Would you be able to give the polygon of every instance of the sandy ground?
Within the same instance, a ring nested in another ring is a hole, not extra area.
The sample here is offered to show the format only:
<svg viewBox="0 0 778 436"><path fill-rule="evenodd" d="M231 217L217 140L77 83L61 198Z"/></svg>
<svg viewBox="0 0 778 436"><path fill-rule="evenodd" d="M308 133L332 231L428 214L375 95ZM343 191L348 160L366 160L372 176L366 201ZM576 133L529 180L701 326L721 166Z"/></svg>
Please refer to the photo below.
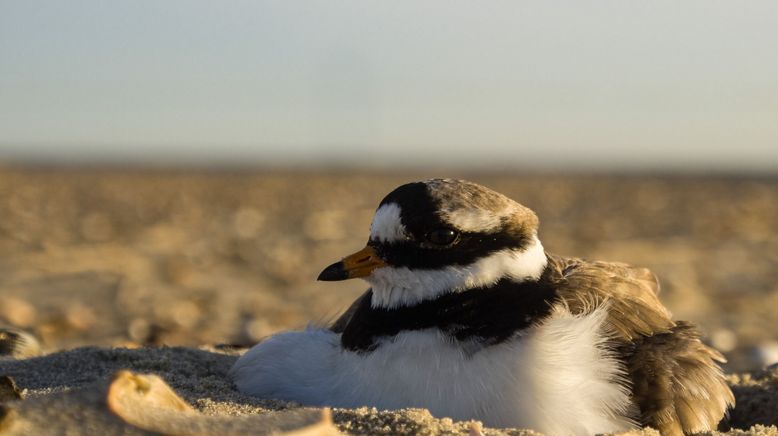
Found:
<svg viewBox="0 0 778 436"><path fill-rule="evenodd" d="M234 356L191 348L204 344L250 345L274 332L336 317L366 286L361 282L319 283L314 280L321 268L364 246L373 210L383 196L400 183L433 176L464 177L490 186L534 209L541 218L541 238L550 252L650 266L662 280L662 298L678 319L693 320L728 357L727 372L751 375L731 376L741 404L732 421L739 429L755 423L776 423L775 376L758 371L778 359L778 178L533 175L490 175L435 171L401 174L372 174L348 172L217 172L9 169L0 170L0 324L28 330L41 340L45 357L0 363L0 375L11 372L27 398L17 404L32 411L48 401L76 404L73 395L86 395L101 404L111 376L121 368L160 375L199 414L218 416L284 409L290 406L239 396L222 377ZM334 421L340 430L359 433L448 430L470 432L470 424L436 420L421 410L396 413L365 411L334 411ZM186 346L190 348L120 350L111 346ZM314 425L320 417L314 414L297 420ZM62 353L56 351L87 345L101 346Z"/></svg>
<svg viewBox="0 0 778 436"><path fill-rule="evenodd" d="M89 428L95 434L144 434L150 433L183 434L256 434L271 432L310 430L314 434L332 434L338 431L355 434L468 434L525 435L538 434L529 430L484 428L479 422L455 422L448 418L436 419L423 409L408 409L396 411L378 411L374 409L336 409L332 411L333 423L321 418L321 411L284 402L259 399L242 395L234 389L226 374L236 358L236 353L204 348L161 348L111 349L88 347L28 359L0 361L0 373L12 377L20 398L2 401L0 428L1 434L78 434ZM746 431L730 430L726 434L753 434L778 435L778 366L754 374L729 376L738 404L723 427L733 426ZM648 429L631 434L656 435L655 431ZM160 380L144 378L137 374L155 374ZM8 388L0 389L0 395L9 397ZM135 374L119 373L124 369L132 370Z"/></svg>

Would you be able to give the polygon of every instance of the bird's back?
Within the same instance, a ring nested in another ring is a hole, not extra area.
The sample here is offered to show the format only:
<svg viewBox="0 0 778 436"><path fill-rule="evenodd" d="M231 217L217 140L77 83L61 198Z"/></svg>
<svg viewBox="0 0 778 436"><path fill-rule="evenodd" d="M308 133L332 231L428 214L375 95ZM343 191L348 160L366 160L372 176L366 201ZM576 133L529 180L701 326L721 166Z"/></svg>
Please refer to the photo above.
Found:
<svg viewBox="0 0 778 436"><path fill-rule="evenodd" d="M734 405L734 397L726 382L719 364L726 361L719 352L701 342L699 333L691 323L672 320L669 312L658 299L659 284L654 274L646 268L637 268L626 264L593 261L549 255L549 265L558 281L557 291L560 298L574 313L584 313L604 303L609 305L607 324L613 335L614 348L626 367L631 384L633 402L640 409L640 423L659 429L661 433L670 435L714 430L730 406Z"/></svg>

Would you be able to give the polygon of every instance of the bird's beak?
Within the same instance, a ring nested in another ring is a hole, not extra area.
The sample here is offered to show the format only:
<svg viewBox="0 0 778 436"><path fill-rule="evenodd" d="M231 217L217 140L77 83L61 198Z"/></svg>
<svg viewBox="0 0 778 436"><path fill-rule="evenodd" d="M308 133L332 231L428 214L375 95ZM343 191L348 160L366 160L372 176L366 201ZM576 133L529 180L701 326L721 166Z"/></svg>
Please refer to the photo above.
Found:
<svg viewBox="0 0 778 436"><path fill-rule="evenodd" d="M367 246L361 250L344 258L342 261L334 263L323 270L317 278L321 281L336 281L369 276L373 270L387 265L376 253L372 246Z"/></svg>

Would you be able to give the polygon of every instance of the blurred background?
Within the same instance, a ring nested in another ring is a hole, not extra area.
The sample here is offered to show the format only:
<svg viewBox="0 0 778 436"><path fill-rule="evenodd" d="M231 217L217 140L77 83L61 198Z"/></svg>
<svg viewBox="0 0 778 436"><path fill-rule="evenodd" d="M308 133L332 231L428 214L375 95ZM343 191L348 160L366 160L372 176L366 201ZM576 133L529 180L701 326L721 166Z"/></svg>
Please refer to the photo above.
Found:
<svg viewBox="0 0 778 436"><path fill-rule="evenodd" d="M472 179L505 193L539 213L544 247L559 254L628 262L652 268L663 282L662 298L678 318L695 321L730 360L728 370L752 369L778 361L778 61L778 3L762 0L736 4L722 1L590 2L529 2L399 1L376 3L353 1L270 2L266 1L0 1L0 323L34 332L48 351L84 345L192 345L226 343L247 345L277 331L332 319L367 287L363 282L317 283L318 271L364 245L374 209L383 196L402 182L440 176Z"/></svg>

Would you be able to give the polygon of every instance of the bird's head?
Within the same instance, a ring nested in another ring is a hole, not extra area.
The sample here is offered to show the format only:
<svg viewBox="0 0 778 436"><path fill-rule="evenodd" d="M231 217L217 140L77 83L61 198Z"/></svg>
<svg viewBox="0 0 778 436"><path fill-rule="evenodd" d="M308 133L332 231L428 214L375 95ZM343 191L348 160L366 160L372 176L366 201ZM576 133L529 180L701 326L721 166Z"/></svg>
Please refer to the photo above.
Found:
<svg viewBox="0 0 778 436"><path fill-rule="evenodd" d="M447 293L488 286L504 278L519 282L540 279L547 262L545 252L537 237L538 219L534 212L499 193L472 182L448 179L434 179L402 185L388 194L381 202L372 221L369 241L365 248L326 268L319 276L319 280L334 281L361 277L371 283L373 292L372 303L374 307L392 308L412 305Z"/></svg>

